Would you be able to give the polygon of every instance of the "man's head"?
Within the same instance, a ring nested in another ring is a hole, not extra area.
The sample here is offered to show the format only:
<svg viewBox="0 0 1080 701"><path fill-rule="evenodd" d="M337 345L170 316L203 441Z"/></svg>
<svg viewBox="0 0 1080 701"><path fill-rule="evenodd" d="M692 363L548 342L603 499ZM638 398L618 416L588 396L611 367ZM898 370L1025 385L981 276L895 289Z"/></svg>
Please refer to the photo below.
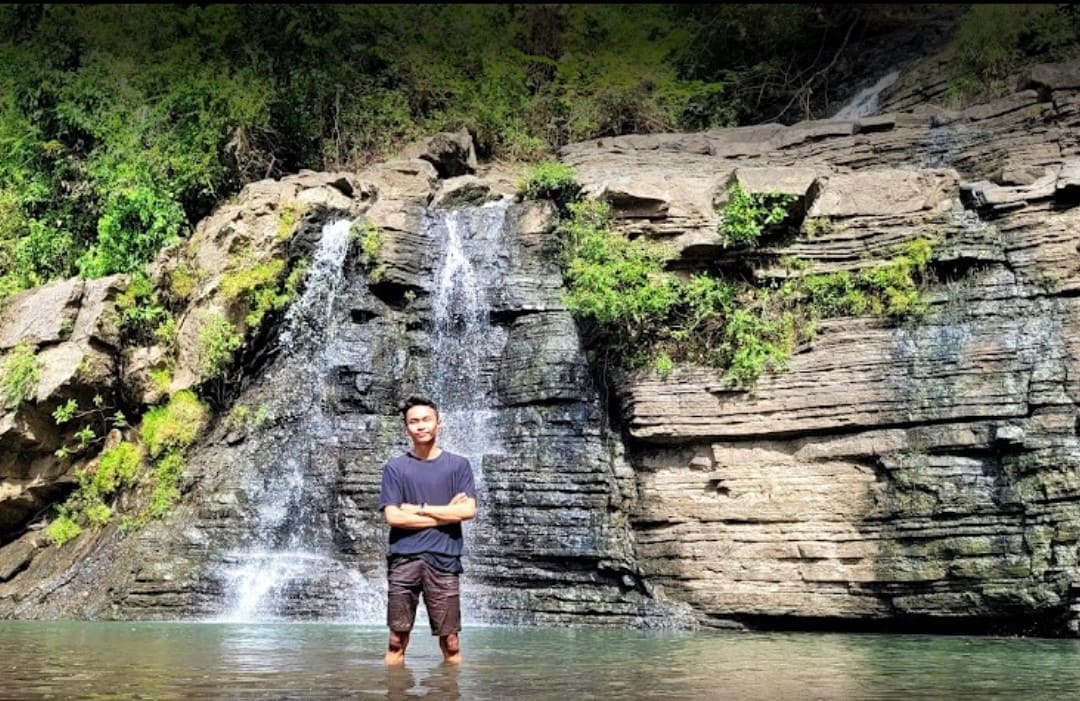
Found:
<svg viewBox="0 0 1080 701"><path fill-rule="evenodd" d="M415 445L422 445L434 443L440 425L437 406L432 401L422 397L413 396L406 400L403 410L403 415L408 435Z"/></svg>

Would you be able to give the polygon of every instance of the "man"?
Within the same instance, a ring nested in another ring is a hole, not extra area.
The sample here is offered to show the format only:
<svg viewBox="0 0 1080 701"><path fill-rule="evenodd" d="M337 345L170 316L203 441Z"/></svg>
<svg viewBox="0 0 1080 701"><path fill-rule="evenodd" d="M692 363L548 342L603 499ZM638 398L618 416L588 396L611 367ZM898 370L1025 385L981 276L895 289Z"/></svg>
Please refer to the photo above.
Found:
<svg viewBox="0 0 1080 701"><path fill-rule="evenodd" d="M387 567L388 592L387 623L390 630L386 664L402 665L422 593L433 636L437 634L445 662L453 664L461 663L459 634L461 627L459 575L462 571L463 534L461 522L475 518L476 498L471 464L467 458L441 449L436 443L440 424L438 410L434 402L420 397L412 397L406 401L403 411L406 431L412 443L411 451L387 461L383 469L379 504L390 527Z"/></svg>

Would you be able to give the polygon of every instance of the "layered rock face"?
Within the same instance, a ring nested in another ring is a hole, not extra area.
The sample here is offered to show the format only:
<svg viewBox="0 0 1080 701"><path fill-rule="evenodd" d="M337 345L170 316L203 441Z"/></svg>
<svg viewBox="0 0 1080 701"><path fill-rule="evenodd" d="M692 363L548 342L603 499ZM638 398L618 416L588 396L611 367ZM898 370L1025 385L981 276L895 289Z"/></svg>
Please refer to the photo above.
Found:
<svg viewBox="0 0 1080 701"><path fill-rule="evenodd" d="M754 264L759 279L786 274L774 261L797 255L814 271L857 270L918 236L932 241L936 276L929 313L917 322L891 326L870 318L833 321L779 373L764 377L753 393L738 391L709 368L678 368L665 378L643 374L622 379L618 401L630 436L640 498L632 520L642 572L665 595L691 604L702 616L770 624L780 619L927 626L935 622L1014 630L1062 631L1068 628L1078 556L1077 319L1076 291L1080 212L1076 207L1078 65L1037 67L1014 96L962 112L929 109L844 122L820 122L669 137L628 137L573 146L564 153L594 196L609 199L621 214L625 231L666 240L689 262L723 257L714 235L716 197L733 177L751 192L781 191L803 197L810 235L764 252Z"/></svg>
<svg viewBox="0 0 1080 701"><path fill-rule="evenodd" d="M466 585L471 619L525 624L931 626L942 622L976 628L1057 634L1071 631L1073 582L1080 577L1076 312L1080 203L1080 70L1070 65L1039 68L1007 99L959 112L926 107L865 118L597 140L563 150L588 195L609 201L624 234L658 239L678 252L677 267L693 271L742 254L723 247L715 229L732 180L748 191L796 195L804 225L798 238L758 248L742 262L760 282L795 274L779 261L798 257L807 273L865 269L917 238L931 241L934 275L927 315L899 324L872 317L833 319L777 373L764 376L752 392L732 385L717 368L679 367L664 376L646 371L617 377L610 395L594 384L573 320L562 304L553 206L514 198L513 177L477 167L467 139L444 135L406 157L351 176L288 241L315 250L335 217L381 229L377 274L350 249L324 310L295 322L235 401L267 418L257 426L218 422L190 457L184 499L165 519L128 535L109 527L61 548L45 547L33 529L0 550L0 617L168 618L228 615L247 567L266 574L295 565L290 543L302 541L315 574L279 584L278 598L291 616L379 617L385 529L376 508L380 465L404 446L397 404L409 393L436 390L446 399L448 445L473 454L481 486L481 517L471 525ZM478 240L483 272L471 289L485 298L487 311L467 367L460 364L471 321L442 315L447 242L453 235ZM212 262L241 214L223 212L203 229L203 259ZM251 186L275 202L281 183Z"/></svg>
<svg viewBox="0 0 1080 701"><path fill-rule="evenodd" d="M292 249L306 247L312 260L305 296L295 302L263 352L270 357L189 457L184 500L164 520L127 535L109 527L60 548L44 547L38 531L29 531L6 550L22 566L0 588L2 615L19 617L74 616L130 618L336 618L374 623L384 620L386 530L378 504L382 464L407 447L399 406L411 393L437 397L444 420L443 445L473 459L481 506L479 519L467 525L466 610L471 621L551 625L578 621L624 625L669 625L676 608L651 597L635 566L628 514L635 497L634 473L624 460L618 433L611 430L572 320L561 300L555 208L548 202L517 202L506 175L476 176L468 136L440 135L407 159L381 164L348 178L335 199L301 222L287 244ZM232 209L224 210L200 227L197 259L218 260L249 206L272 210L299 197L288 182L249 186ZM348 245L324 260L325 242L343 222L352 226ZM376 229L382 242L374 261L359 254L360 237ZM327 184L311 173L309 186ZM241 406L248 421L233 420ZM213 269L204 284L214 289Z"/></svg>

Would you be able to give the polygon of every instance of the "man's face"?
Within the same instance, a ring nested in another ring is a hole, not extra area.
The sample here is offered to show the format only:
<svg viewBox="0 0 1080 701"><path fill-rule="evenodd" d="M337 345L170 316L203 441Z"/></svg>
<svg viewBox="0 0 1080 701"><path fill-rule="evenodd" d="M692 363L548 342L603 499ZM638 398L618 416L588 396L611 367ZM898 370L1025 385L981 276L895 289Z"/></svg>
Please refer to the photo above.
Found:
<svg viewBox="0 0 1080 701"><path fill-rule="evenodd" d="M409 408L405 416L406 430L413 443L419 445L434 443L439 426L438 414L435 410L427 406L420 405Z"/></svg>

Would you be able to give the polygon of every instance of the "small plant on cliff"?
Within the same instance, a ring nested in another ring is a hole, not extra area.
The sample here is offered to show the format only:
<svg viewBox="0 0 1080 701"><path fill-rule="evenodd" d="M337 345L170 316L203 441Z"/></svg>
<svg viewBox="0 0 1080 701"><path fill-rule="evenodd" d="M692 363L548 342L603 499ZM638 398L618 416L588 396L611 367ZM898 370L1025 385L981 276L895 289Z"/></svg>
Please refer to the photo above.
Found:
<svg viewBox="0 0 1080 701"><path fill-rule="evenodd" d="M186 464L184 456L187 450L195 441L211 417L209 409L191 390L183 390L172 396L167 404L153 408L144 416L140 431L141 437L153 462L151 481L153 486L148 505L136 515L125 517L123 525L125 529L139 528L152 519L161 517L180 499L180 484Z"/></svg>
<svg viewBox="0 0 1080 701"><path fill-rule="evenodd" d="M244 251L232 259L220 282L220 289L227 299L243 301L246 307L245 322L250 329L259 329L267 314L285 308L296 295L299 282L306 270L306 264L298 265L286 276L286 262L278 258L256 263L252 251Z"/></svg>
<svg viewBox="0 0 1080 701"><path fill-rule="evenodd" d="M75 517L61 506L58 516L45 528L45 535L51 542L58 546L62 546L82 533L82 529Z"/></svg>
<svg viewBox="0 0 1080 701"><path fill-rule="evenodd" d="M122 429L127 427L128 423L124 414L113 406L109 406L101 395L95 395L90 409L82 409L73 397L57 407L52 414L57 425L61 426L72 421L85 421L74 434L75 443L66 443L54 452L57 457L63 459L74 453L81 453L94 444L104 440L106 434L112 428Z"/></svg>
<svg viewBox="0 0 1080 701"><path fill-rule="evenodd" d="M236 351L243 345L244 338L226 318L219 313L205 312L199 335L199 369L204 378L211 380L221 378L231 366Z"/></svg>
<svg viewBox="0 0 1080 701"><path fill-rule="evenodd" d="M843 270L835 272L804 275L789 279L776 294L790 308L803 307L805 317L822 318L868 314L896 319L918 315L926 308L920 289L932 252L929 241L920 238L907 243L899 254L888 260L858 273Z"/></svg>
<svg viewBox="0 0 1080 701"><path fill-rule="evenodd" d="M140 272L132 275L126 289L116 298L116 308L120 318L120 328L126 343L150 345L158 341L168 343L170 334L175 335L175 320L171 313L161 301L151 281L145 274Z"/></svg>
<svg viewBox="0 0 1080 701"><path fill-rule="evenodd" d="M0 359L0 399L4 408L11 409L17 407L20 403L33 397L39 387L42 365L35 353L33 345L25 340L21 340Z"/></svg>
<svg viewBox="0 0 1080 701"><path fill-rule="evenodd" d="M571 311L593 323L599 336L605 339L604 345L618 357L635 365L646 359L647 342L662 335L670 312L679 301L678 279L663 269L673 254L660 246L644 240L629 240L611 228L610 208L602 202L588 200L569 205L573 217L560 228L566 247L564 274L568 289L566 304Z"/></svg>
<svg viewBox="0 0 1080 701"><path fill-rule="evenodd" d="M732 182L728 190L728 200L722 211L717 229L718 234L724 246L730 246L755 243L768 227L780 224L790 216L790 207L796 198L792 195L787 195L776 193L747 193L737 180Z"/></svg>
<svg viewBox="0 0 1080 701"><path fill-rule="evenodd" d="M280 209L277 229L276 234L279 239L287 239L291 237L295 229L297 223L307 210L307 205L301 202L291 202L286 204Z"/></svg>
<svg viewBox="0 0 1080 701"><path fill-rule="evenodd" d="M379 261L384 241L384 232L379 226L369 223L362 223L358 220L350 229L350 239L358 244L359 254L358 260L361 266L366 272L371 282L376 283L380 282L386 273L386 264Z"/></svg>
<svg viewBox="0 0 1080 701"><path fill-rule="evenodd" d="M603 363L612 362L628 368L642 367L650 358L657 373L668 374L678 360L734 368L730 376L739 383L750 384L765 367L780 365L781 348L786 347L786 327L759 319L751 312L737 307L738 289L732 282L702 272L684 279L664 268L674 253L659 245L642 240L630 240L613 229L608 205L590 199L569 205L572 216L559 227L567 249L564 254L564 275L567 286L567 307L586 325L587 339L594 356L599 353Z"/></svg>
<svg viewBox="0 0 1080 701"><path fill-rule="evenodd" d="M76 472L78 487L58 510L58 516L46 529L46 535L56 545L61 546L82 532L81 522L96 528L106 525L112 517L113 509L105 502L114 500L116 494L135 485L139 479L143 464L143 453L138 446L127 441L122 441L102 454L96 461Z"/></svg>
<svg viewBox="0 0 1080 701"><path fill-rule="evenodd" d="M159 518L165 515L174 503L180 501L180 485L186 462L181 452L169 452L158 460L154 468L154 489L151 496L150 504L146 512L147 518Z"/></svg>
<svg viewBox="0 0 1080 701"><path fill-rule="evenodd" d="M543 161L528 168L519 187L523 197L527 199L548 199L554 202L562 211L566 211L567 205L579 199L582 187L576 182L576 175L572 167L557 161Z"/></svg>

